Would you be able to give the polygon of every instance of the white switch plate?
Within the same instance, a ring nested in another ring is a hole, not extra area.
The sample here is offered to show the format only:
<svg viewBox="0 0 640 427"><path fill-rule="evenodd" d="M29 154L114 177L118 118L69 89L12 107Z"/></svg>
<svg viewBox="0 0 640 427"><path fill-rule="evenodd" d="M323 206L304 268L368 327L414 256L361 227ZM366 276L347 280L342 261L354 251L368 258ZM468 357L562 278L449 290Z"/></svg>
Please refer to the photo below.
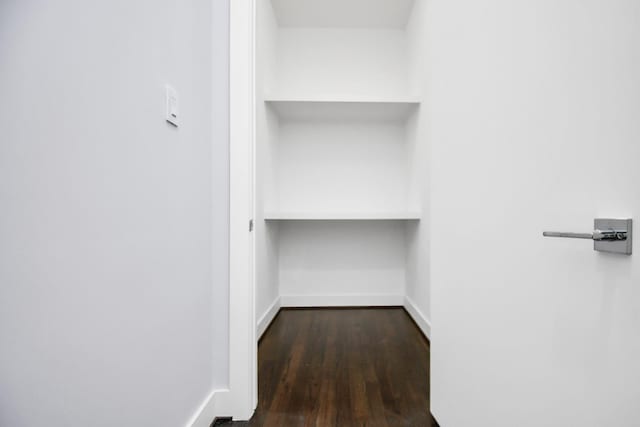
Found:
<svg viewBox="0 0 640 427"><path fill-rule="evenodd" d="M166 89L166 121L173 125L177 127L179 123L178 122L179 114L178 95L175 89L167 84Z"/></svg>

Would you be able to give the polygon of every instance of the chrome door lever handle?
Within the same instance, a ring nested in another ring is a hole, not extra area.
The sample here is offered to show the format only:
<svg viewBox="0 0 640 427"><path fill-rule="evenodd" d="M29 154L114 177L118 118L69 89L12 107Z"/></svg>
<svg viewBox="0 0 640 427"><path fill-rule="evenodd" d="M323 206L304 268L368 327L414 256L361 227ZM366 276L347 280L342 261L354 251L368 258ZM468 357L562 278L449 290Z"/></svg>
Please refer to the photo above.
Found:
<svg viewBox="0 0 640 427"><path fill-rule="evenodd" d="M583 239L589 239L599 241L625 241L627 238L627 230L600 230L596 229L593 233L584 233L562 232L555 232L547 231L543 232L543 236L548 237L572 238Z"/></svg>
<svg viewBox="0 0 640 427"><path fill-rule="evenodd" d="M543 232L543 236L548 237L586 239L594 241L594 250L606 252L619 253L630 255L632 252L632 219L596 219L594 222L594 231L590 233L560 232L547 231Z"/></svg>

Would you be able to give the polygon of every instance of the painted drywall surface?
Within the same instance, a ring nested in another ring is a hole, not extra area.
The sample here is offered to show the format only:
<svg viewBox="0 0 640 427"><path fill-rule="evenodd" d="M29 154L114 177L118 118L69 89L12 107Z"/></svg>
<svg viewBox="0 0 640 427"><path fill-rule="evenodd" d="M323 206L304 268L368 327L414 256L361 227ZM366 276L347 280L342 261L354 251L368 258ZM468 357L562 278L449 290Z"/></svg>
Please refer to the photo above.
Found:
<svg viewBox="0 0 640 427"><path fill-rule="evenodd" d="M365 300L367 296L390 296L389 305L397 304L398 296L403 295L405 280L405 253L404 224L400 221L292 221L281 224L279 241L280 245L280 292L283 297L336 296L334 297L360 295Z"/></svg>
<svg viewBox="0 0 640 427"><path fill-rule="evenodd" d="M314 0L271 0L276 13L279 25L283 27L340 28L403 28L411 11L414 0L350 0L346 2L342 0L325 0L321 2Z"/></svg>
<svg viewBox="0 0 640 427"><path fill-rule="evenodd" d="M424 101L420 107L410 118L407 124L407 155L410 174L407 186L409 208L422 212L422 219L418 222L410 222L406 223L407 265L406 296L421 314L423 322L428 324L431 320L430 269L430 199L429 176L430 163L428 125L429 116L428 103L424 102L429 95L426 91L426 84L428 67L427 60L427 30L426 21L427 5L426 0L416 0L406 29L409 58L409 85L411 94Z"/></svg>
<svg viewBox="0 0 640 427"><path fill-rule="evenodd" d="M213 264L212 278L213 288L213 322L214 326L213 343L213 389L224 388L229 382L229 351L229 294L229 175L230 171L229 158L229 37L230 30L229 13L229 0L214 0L209 3L211 7L212 22L209 30L212 41L211 74L212 95L212 135L210 139L211 146L212 200L212 207L211 211L213 240L212 254ZM201 6L205 1L195 3Z"/></svg>
<svg viewBox="0 0 640 427"><path fill-rule="evenodd" d="M407 186L408 176L407 145L405 141L405 124L401 121L359 120L281 120L278 150L278 209L282 211L309 212L390 212L407 210Z"/></svg>
<svg viewBox="0 0 640 427"><path fill-rule="evenodd" d="M227 138L227 14L225 1L84 2L80 1L41 2L8 0L0 4L0 161L0 390L0 425L16 427L49 426L182 426L213 389L227 385L227 212L228 207ZM164 85L170 82L179 92L182 125L177 130L164 122ZM215 46L211 41L212 11L215 15ZM219 97L212 106L211 91Z"/></svg>
<svg viewBox="0 0 640 427"><path fill-rule="evenodd" d="M278 94L288 94L312 96L317 95L327 98L334 96L404 96L407 92L407 46L404 31L389 29L381 30L359 29L311 28L283 28L278 31L277 61L277 77L276 81Z"/></svg>
<svg viewBox="0 0 640 427"><path fill-rule="evenodd" d="M639 426L640 369L637 362L640 352L640 258L637 253L629 257L593 252L590 241L541 238L542 230L589 231L595 217L629 217L639 213L640 105L640 3L633 1L542 1L530 2L453 0L431 2L429 11L430 57L429 101L431 110L432 178L432 410L444 427L570 426Z"/></svg>
<svg viewBox="0 0 640 427"><path fill-rule="evenodd" d="M277 163L279 128L279 121L275 111L264 102L265 95L273 85L276 59L277 24L270 1L258 1L256 5L256 104L255 189L255 291L256 323L261 321L279 296L278 284L279 276L278 264L279 248L278 224L264 221L264 213L269 210L277 199Z"/></svg>

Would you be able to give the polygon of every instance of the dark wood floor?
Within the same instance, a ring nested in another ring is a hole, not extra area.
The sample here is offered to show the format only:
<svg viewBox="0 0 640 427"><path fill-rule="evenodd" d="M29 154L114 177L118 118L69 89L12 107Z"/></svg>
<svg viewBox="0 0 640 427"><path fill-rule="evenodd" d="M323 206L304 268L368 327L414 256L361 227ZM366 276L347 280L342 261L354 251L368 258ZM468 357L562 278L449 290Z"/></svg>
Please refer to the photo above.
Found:
<svg viewBox="0 0 640 427"><path fill-rule="evenodd" d="M429 344L403 309L399 308L379 309L290 309L281 311L259 344L259 403L254 417L248 422L230 422L218 425L234 426L287 427L307 426L328 427L426 427L437 426L429 414Z"/></svg>

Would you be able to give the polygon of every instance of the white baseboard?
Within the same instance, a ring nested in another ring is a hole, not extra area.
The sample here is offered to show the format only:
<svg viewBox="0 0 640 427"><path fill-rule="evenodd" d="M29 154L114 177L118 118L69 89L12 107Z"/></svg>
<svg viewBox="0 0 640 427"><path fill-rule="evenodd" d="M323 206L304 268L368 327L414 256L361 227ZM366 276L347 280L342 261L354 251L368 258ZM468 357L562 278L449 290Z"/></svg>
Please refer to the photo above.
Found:
<svg viewBox="0 0 640 427"><path fill-rule="evenodd" d="M256 329L257 336L258 341L267 329L278 313L281 307L281 300L278 296L273 303L269 307L266 311L260 318L257 324L257 331Z"/></svg>
<svg viewBox="0 0 640 427"><path fill-rule="evenodd" d="M333 307L356 306L402 306L404 302L404 295L350 295L282 295L280 298L280 303L282 307Z"/></svg>
<svg viewBox="0 0 640 427"><path fill-rule="evenodd" d="M424 314L408 296L404 296L404 307L426 337L430 340L431 338L431 323Z"/></svg>
<svg viewBox="0 0 640 427"><path fill-rule="evenodd" d="M186 427L210 427L215 417L225 416L225 414L220 414L221 401L229 394L229 390L225 389L221 390L216 390L212 391L186 425Z"/></svg>

